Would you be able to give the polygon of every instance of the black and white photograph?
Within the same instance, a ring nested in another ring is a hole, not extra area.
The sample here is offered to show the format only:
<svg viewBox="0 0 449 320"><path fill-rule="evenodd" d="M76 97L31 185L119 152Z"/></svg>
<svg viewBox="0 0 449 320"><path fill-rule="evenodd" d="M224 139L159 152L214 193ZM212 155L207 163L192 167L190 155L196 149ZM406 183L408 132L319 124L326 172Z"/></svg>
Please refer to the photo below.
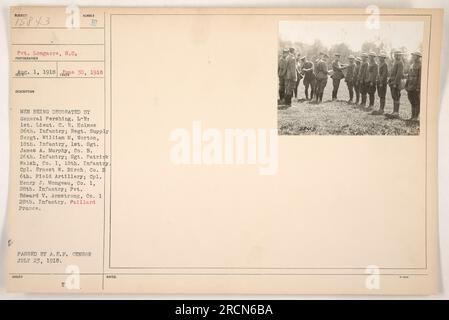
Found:
<svg viewBox="0 0 449 320"><path fill-rule="evenodd" d="M280 135L419 135L420 129L422 56L424 51L423 44L423 23L415 21L380 21L371 24L366 21L281 21L279 25L278 72L278 131Z"/></svg>

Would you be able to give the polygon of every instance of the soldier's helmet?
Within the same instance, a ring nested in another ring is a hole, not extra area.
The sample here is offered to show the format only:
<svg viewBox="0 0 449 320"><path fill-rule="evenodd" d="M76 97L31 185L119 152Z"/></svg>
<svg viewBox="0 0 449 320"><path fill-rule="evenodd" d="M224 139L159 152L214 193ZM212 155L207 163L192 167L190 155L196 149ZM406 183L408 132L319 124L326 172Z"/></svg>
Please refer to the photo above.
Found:
<svg viewBox="0 0 449 320"><path fill-rule="evenodd" d="M375 57L376 55L377 54L373 51L372 50L369 54L370 57Z"/></svg>
<svg viewBox="0 0 449 320"><path fill-rule="evenodd" d="M364 52L361 54L362 59L364 57L368 57L368 54Z"/></svg>
<svg viewBox="0 0 449 320"><path fill-rule="evenodd" d="M290 49L289 47L289 52L292 53L296 52L295 51L295 48L291 47Z"/></svg>
<svg viewBox="0 0 449 320"><path fill-rule="evenodd" d="M363 60L359 57L358 57L356 58L355 59L356 62L360 62Z"/></svg>
<svg viewBox="0 0 449 320"><path fill-rule="evenodd" d="M416 51L412 53L413 56L422 57L422 54L418 51Z"/></svg>
<svg viewBox="0 0 449 320"><path fill-rule="evenodd" d="M306 58L306 56L302 56L301 55L300 60L305 60Z"/></svg>
<svg viewBox="0 0 449 320"><path fill-rule="evenodd" d="M349 55L348 58L349 60L353 60L356 58L352 55Z"/></svg>
<svg viewBox="0 0 449 320"><path fill-rule="evenodd" d="M339 57L342 56L338 53L335 53L334 55L335 57Z"/></svg>
<svg viewBox="0 0 449 320"><path fill-rule="evenodd" d="M403 54L402 51L398 50L394 50L393 53L395 55L402 55Z"/></svg>
<svg viewBox="0 0 449 320"><path fill-rule="evenodd" d="M386 58L387 56L387 54L383 51L377 56L381 58Z"/></svg>
<svg viewBox="0 0 449 320"><path fill-rule="evenodd" d="M289 51L289 49L285 48L283 49L283 53L288 53Z"/></svg>

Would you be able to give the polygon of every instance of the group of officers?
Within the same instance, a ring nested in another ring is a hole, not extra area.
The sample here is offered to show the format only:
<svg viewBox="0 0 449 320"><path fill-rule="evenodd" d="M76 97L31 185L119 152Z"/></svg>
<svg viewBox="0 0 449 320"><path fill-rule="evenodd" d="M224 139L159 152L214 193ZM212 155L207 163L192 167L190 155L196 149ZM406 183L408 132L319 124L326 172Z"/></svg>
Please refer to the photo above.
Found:
<svg viewBox="0 0 449 320"><path fill-rule="evenodd" d="M345 79L349 93L348 104L352 104L355 96L355 105L364 110L369 111L374 115L384 115L388 118L399 118L399 112L401 93L402 89L406 89L411 107L411 120L418 120L420 111L421 58L421 52L412 52L408 74L404 73L403 52L394 50L394 61L390 71L386 62L387 56L385 52L377 54L373 52L367 53L362 53L360 57L348 56L348 64L341 64L340 59L340 54L336 53L331 65L331 70L327 69L329 56L325 53L321 52L315 63L296 53L294 48L284 49L278 63L279 89L279 107L289 108L293 97L298 98L298 88L301 78L305 89L305 98L318 104L322 102L324 89L327 85L329 74L333 83L332 101L336 101L341 80ZM393 101L393 112L386 114L384 112L388 85ZM379 98L379 109L373 111L376 91ZM405 85L402 83L405 78Z"/></svg>

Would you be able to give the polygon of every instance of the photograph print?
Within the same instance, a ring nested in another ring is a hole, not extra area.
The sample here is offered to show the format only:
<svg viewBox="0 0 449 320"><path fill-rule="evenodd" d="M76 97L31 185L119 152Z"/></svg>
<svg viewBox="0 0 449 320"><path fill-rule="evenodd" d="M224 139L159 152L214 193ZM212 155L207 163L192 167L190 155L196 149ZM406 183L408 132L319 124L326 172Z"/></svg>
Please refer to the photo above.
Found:
<svg viewBox="0 0 449 320"><path fill-rule="evenodd" d="M424 23L419 21L380 21L377 27L369 28L364 21L280 21L279 26L278 71L278 131L280 135L420 135L420 110L421 80Z"/></svg>

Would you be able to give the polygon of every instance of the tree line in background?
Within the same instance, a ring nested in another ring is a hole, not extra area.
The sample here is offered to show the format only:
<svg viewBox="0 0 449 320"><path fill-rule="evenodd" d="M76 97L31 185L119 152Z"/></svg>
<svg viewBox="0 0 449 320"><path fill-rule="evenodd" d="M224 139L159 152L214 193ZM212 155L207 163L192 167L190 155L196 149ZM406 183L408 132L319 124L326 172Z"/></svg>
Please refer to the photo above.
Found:
<svg viewBox="0 0 449 320"><path fill-rule="evenodd" d="M348 55L360 56L363 52L368 53L374 51L377 55L382 51L386 52L389 56L386 62L390 71L393 64L393 57L392 53L394 49L402 51L404 54L402 57L404 65L404 70L407 71L410 66L409 60L406 56L415 48L410 48L402 47L394 48L382 42L377 43L375 42L364 42L359 51L352 51L346 43L341 43L335 44L328 48L322 44L320 40L316 39L313 44L309 45L299 41L294 42L290 41L279 40L279 54L281 54L283 48L295 48L297 55L306 56L309 60L314 61L318 57L320 52L327 53L331 59L329 63L332 61L335 53L339 53L341 57L340 61L344 62L348 60ZM422 52L422 43L418 49Z"/></svg>

